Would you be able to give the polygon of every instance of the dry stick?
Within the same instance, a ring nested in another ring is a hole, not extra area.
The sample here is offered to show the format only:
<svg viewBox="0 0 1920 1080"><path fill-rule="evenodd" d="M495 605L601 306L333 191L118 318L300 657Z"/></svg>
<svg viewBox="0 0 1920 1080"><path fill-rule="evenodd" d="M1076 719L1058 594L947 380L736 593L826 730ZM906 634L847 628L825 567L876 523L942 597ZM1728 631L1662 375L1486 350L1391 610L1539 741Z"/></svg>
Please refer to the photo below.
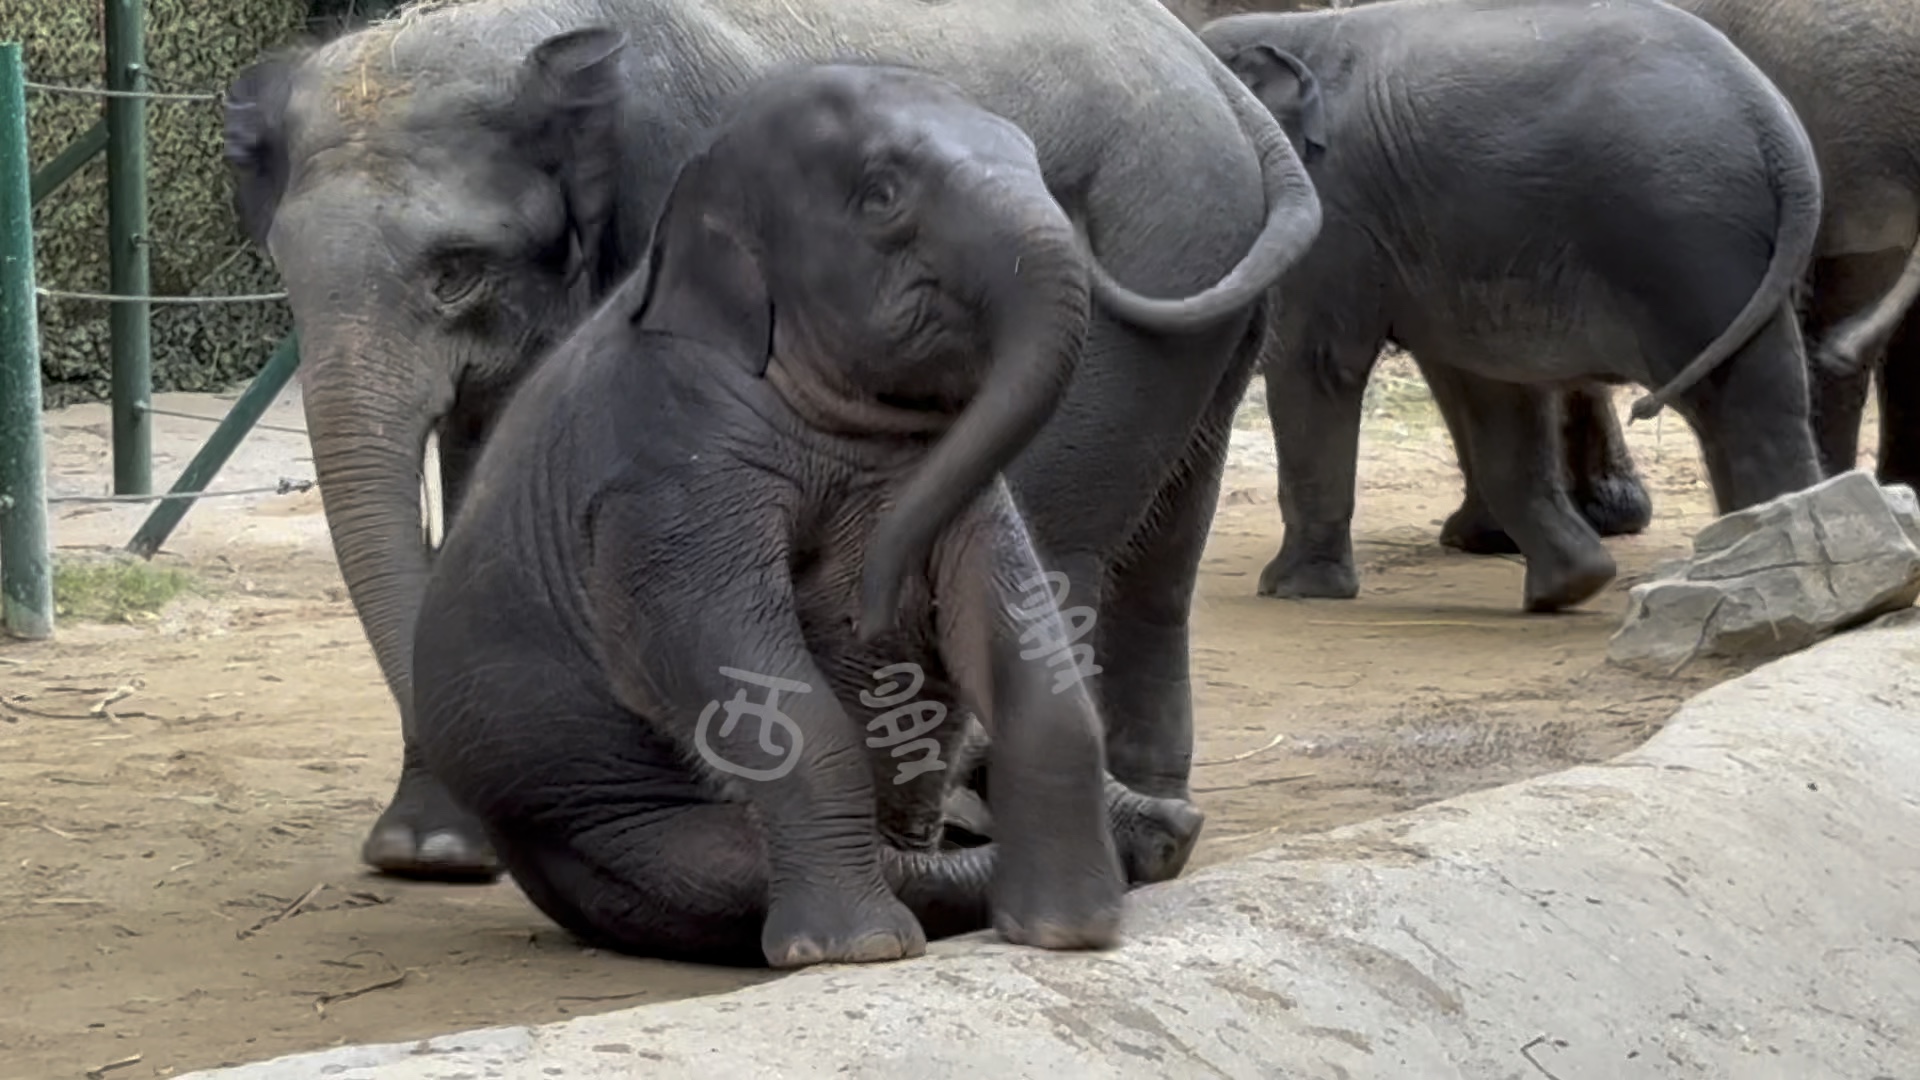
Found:
<svg viewBox="0 0 1920 1080"><path fill-rule="evenodd" d="M404 969L394 976L362 987L334 994L322 995L313 1003L317 1014L324 1018L326 1005L355 998L375 991L397 987L403 983L408 976Z"/></svg>
<svg viewBox="0 0 1920 1080"><path fill-rule="evenodd" d="M1210 766L1215 766L1243 761L1273 748L1285 741L1289 737L1284 733L1277 734L1267 743L1261 747L1236 754L1226 758L1206 761L1198 761L1193 763L1195 767Z"/></svg>
<svg viewBox="0 0 1920 1080"><path fill-rule="evenodd" d="M136 1053L125 1058L115 1061L87 1070L85 1074L88 1080L101 1080L104 1074L112 1070L139 1063L143 1060L143 1055Z"/></svg>
<svg viewBox="0 0 1920 1080"><path fill-rule="evenodd" d="M265 917L248 927L236 932L237 938L242 939L249 937L270 925L294 916L323 890L328 887L326 882L321 882L311 888L299 898L288 904L278 912Z"/></svg>

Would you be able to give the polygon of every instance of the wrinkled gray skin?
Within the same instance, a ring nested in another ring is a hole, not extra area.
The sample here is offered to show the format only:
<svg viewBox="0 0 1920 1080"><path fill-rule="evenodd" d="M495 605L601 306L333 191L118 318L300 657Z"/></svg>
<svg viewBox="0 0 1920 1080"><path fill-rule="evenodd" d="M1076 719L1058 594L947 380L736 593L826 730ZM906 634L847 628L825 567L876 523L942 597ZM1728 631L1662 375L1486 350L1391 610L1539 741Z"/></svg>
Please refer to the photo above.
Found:
<svg viewBox="0 0 1920 1080"><path fill-rule="evenodd" d="M1721 30L1785 94L1810 137L1823 181L1823 219L1802 310L1802 332L1816 359L1811 381L1813 423L1823 471L1830 476L1857 464L1860 421L1870 380L1881 412L1876 472L1884 483L1920 484L1920 315L1912 307L1920 288L1920 9L1908 0L1669 0ZM1650 503L1636 475L1615 415L1603 392L1579 388L1564 398L1567 465L1577 504L1602 534L1640 531L1650 515ZM1494 522L1469 473L1465 500L1442 530L1443 543L1486 554L1517 551L1511 538ZM1211 17L1253 10L1295 10L1289 0L1168 0L1196 27ZM1463 419L1449 411L1446 420L1457 433Z"/></svg>
<svg viewBox="0 0 1920 1080"><path fill-rule="evenodd" d="M1148 796L1185 797L1193 743L1186 630L1192 589L1214 502L1231 418L1259 352L1259 299L1318 231L1319 203L1284 135L1251 97L1156 0L1060 0L1038 13L1027 0L926 4L879 0L476 0L435 9L252 67L229 92L227 141L245 221L279 267L302 339L306 411L330 529L348 590L399 706L408 749L398 791L363 847L364 860L387 872L457 880L499 872L482 836L422 765L413 737L411 633L430 562L417 512L423 443L437 432L448 520L456 518L470 471L502 399L528 367L636 259L673 177L730 94L783 61L861 57L943 72L1033 137L1049 185L1118 280L1161 302L1126 292L1095 266L1095 316L1084 362L1055 418L1007 470L1044 559L1071 579L1068 602L1098 611L1091 643L1102 669L1089 683L1108 728L1107 759L1116 778ZM620 62L543 70L527 61L536 43L570 29L605 22L633 38Z"/></svg>
<svg viewBox="0 0 1920 1080"><path fill-rule="evenodd" d="M1057 950L1114 944L1126 880L1109 826L1101 724L1090 695L1022 640L1034 624L1065 637L1055 604L999 472L1052 414L1080 358L1090 317L1090 271L1025 134L936 77L896 68L838 65L785 72L755 87L683 171L658 224L648 263L523 383L481 455L424 596L414 648L418 738L429 768L482 822L519 886L550 916L586 939L645 956L782 966L895 959L923 952L927 935L996 927L1011 941ZM990 733L991 806L1003 834L986 847L938 850L946 769L902 773L903 762L954 759L967 732L962 706ZM805 684L779 699L790 725L778 739L755 717L702 730L722 701L767 694L726 669ZM584 30L542 47L551 55L604 54L611 31ZM1183 802L1165 808L1193 826L1178 842L1190 849L1199 812ZM767 775L729 776L708 757Z"/></svg>
<svg viewBox="0 0 1920 1080"><path fill-rule="evenodd" d="M1394 340L1414 355L1453 429L1481 496L1527 558L1524 607L1545 612L1581 603L1610 581L1616 567L1563 483L1555 393L1573 380L1594 379L1659 387L1699 433L1720 510L1733 510L1809 485L1819 477L1808 420L1806 363L1791 302L1819 226L1820 184L1806 136L1774 87L1710 26L1653 0L1592 5L1546 0L1394 0L1344 11L1230 16L1207 24L1200 35L1256 92L1306 150L1326 146L1309 168L1327 208L1316 245L1282 282L1266 379L1280 462L1285 541L1259 585L1265 596L1346 598L1358 593L1350 540L1361 393L1383 343Z"/></svg>

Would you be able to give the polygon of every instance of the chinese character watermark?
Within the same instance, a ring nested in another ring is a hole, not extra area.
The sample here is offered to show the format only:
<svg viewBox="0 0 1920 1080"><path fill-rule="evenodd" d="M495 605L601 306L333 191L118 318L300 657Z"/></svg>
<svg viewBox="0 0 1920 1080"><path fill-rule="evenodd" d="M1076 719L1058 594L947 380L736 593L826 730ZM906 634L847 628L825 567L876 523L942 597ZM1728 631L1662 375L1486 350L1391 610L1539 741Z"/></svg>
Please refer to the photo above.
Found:
<svg viewBox="0 0 1920 1080"><path fill-rule="evenodd" d="M723 676L765 687L769 691L764 702L747 701L745 689L739 689L726 703L710 702L700 715L694 735L696 750L709 765L720 771L752 780L772 781L786 776L797 764L801 748L801 734L798 724L779 709L778 696L781 692L806 693L813 689L808 683L762 675L741 669L722 666L718 670ZM721 737L729 736L743 716L753 717L758 723L758 745L768 754L778 757L783 751L772 739L773 728L777 727L787 735L786 757L771 769L757 769L731 762L712 746L708 734L714 714L723 708L727 714L718 731Z"/></svg>
<svg viewBox="0 0 1920 1080"><path fill-rule="evenodd" d="M768 689L765 702L749 701L745 689L738 690L727 702L711 701L699 716L694 738L696 750L708 764L719 771L753 780L770 781L785 777L797 764L801 743L799 724L779 709L779 693L811 693L810 684L722 666L721 675ZM873 692L861 691L860 700L865 707L888 710L867 723L866 731L879 733L865 739L871 749L891 748L891 757L902 758L919 751L920 757L901 762L893 782L898 785L924 773L944 770L947 764L939 759L940 743L929 735L946 718L946 706L938 700L908 701L925 685L926 677L919 664L901 663L877 669L872 676L880 683ZM719 737L730 736L742 717L751 717L759 723L758 744L767 754L779 757L784 749L772 738L775 727L786 734L785 757L773 768L757 769L730 761L712 744L710 732L715 714L724 709L726 716L719 726ZM903 690L892 677L906 675L909 681Z"/></svg>
<svg viewBox="0 0 1920 1080"><path fill-rule="evenodd" d="M1053 693L1058 694L1105 669L1094 662L1092 645L1080 642L1091 631L1096 618L1096 610L1087 606L1062 607L1070 580L1064 572L1049 571L1019 586L1028 595L1020 606L1008 605L1008 611L1016 619L1030 623L1018 640L1030 646L1019 653L1022 659L1033 660L1045 657L1049 666L1069 665L1054 674ZM1058 634L1052 632L1050 622L1042 617L1051 609L1058 609Z"/></svg>
<svg viewBox="0 0 1920 1080"><path fill-rule="evenodd" d="M877 680L887 679L876 688L878 693L861 691L860 702L869 708L889 708L866 725L868 731L884 728L883 734L866 738L868 748L892 747L891 757L901 758L917 750L924 754L917 760L901 762L893 783L898 785L924 773L944 770L947 764L938 758L940 743L927 735L946 717L946 705L936 700L922 700L903 705L925 684L925 675L918 664L900 663L877 669L872 676ZM905 674L911 680L904 690L889 676ZM919 716L903 730L899 722L910 713Z"/></svg>

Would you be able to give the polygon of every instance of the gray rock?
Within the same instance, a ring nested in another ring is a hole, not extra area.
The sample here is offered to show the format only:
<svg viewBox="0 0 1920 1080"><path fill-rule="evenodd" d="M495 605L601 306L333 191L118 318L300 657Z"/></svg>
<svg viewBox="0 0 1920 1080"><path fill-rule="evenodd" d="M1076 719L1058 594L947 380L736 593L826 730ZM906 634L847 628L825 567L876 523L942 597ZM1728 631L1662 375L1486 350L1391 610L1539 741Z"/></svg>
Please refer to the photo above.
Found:
<svg viewBox="0 0 1920 1080"><path fill-rule="evenodd" d="M1609 643L1609 659L1618 664L1672 674L1700 657L1767 658L1802 649L1831 634L1913 605L1920 596L1920 501L1907 485L1881 486L1864 470L1852 470L1807 489L1718 518L1695 535L1693 557L1630 590L1626 619Z"/></svg>

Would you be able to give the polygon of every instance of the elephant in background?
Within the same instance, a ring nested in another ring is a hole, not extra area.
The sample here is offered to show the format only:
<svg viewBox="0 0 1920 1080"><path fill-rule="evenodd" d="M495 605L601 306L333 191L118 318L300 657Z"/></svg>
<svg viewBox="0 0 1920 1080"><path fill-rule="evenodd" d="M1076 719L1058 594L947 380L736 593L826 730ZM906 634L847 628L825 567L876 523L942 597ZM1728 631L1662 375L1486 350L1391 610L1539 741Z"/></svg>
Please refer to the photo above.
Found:
<svg viewBox="0 0 1920 1080"><path fill-rule="evenodd" d="M401 712L406 753L397 791L363 846L362 859L386 872L450 879L496 876L500 865L479 828L426 769L415 738L412 635L432 556L420 539L418 496L425 439L437 431L448 520L468 497L468 476L502 405L533 363L636 265L675 174L735 94L781 63L852 59L904 64L943 74L1033 138L1048 187L1085 231L1097 298L1085 358L1056 415L1006 470L1043 560L1069 578L1070 603L1098 612L1089 638L1102 670L1088 681L1107 728L1107 761L1117 779L1148 796L1185 797L1193 747L1187 642L1190 600L1220 478L1230 420L1259 356L1263 297L1319 230L1320 204L1285 136L1254 99L1157 0L972 0L965 4L902 4L888 0L476 0L421 7L316 48L265 58L236 77L227 97L226 143L244 222L279 268L302 340L305 404L327 519L347 588ZM536 48L576 28L603 24L632 36L634 49L606 54Z"/></svg>
<svg viewBox="0 0 1920 1080"><path fill-rule="evenodd" d="M1823 472L1830 476L1856 467L1862 410L1870 381L1877 392L1880 419L1877 473L1883 483L1920 484L1920 315L1913 306L1920 293L1920 15L1908 0L1668 0L1725 34L1784 94L1810 138L1823 182L1823 219L1801 304L1802 335L1815 356L1811 379L1812 419ZM1574 499L1602 535L1640 531L1650 518L1650 502L1635 472L1608 393L1588 385L1564 392L1561 405ZM1519 550L1488 510L1463 454L1466 496L1441 531L1444 544L1477 553L1511 553ZM1212 18L1251 11L1295 11L1314 5L1278 0L1167 0L1169 6L1196 29ZM1441 409L1458 446L1465 418L1440 401Z"/></svg>
<svg viewBox="0 0 1920 1080"><path fill-rule="evenodd" d="M414 648L418 736L429 769L481 820L516 881L544 912L585 939L643 955L789 966L893 959L923 952L927 935L995 927L1011 941L1052 949L1108 946L1117 940L1126 876L1109 824L1102 727L1090 694L1028 642L1067 636L1001 472L1050 417L1081 358L1090 319L1090 267L1024 133L933 75L888 66L826 65L779 73L756 85L687 164L667 197L647 263L524 381L482 452L424 595ZM947 765L969 735L962 705L987 733L995 842L950 852L938 847ZM599 49L614 33L588 28L553 47ZM734 707L768 689L771 712ZM728 723L707 727L728 694Z"/></svg>
<svg viewBox="0 0 1920 1080"><path fill-rule="evenodd" d="M1445 412L1478 490L1527 558L1526 609L1555 610L1583 602L1613 578L1615 565L1562 483L1556 393L1586 379L1657 386L1653 401L1671 400L1699 434L1719 505L1728 511L1812 484L1819 475L1808 417L1806 363L1792 302L1819 228L1821 187L1808 139L1781 94L1716 30L1656 0L1589 6L1541 0L1391 0L1342 11L1231 16L1205 24L1199 35L1256 93L1300 144L1325 206L1323 230L1310 252L1283 280L1266 380L1280 465L1284 542L1260 581L1264 595L1347 598L1358 592L1350 539L1361 393L1383 343L1395 340L1415 356Z"/></svg>

